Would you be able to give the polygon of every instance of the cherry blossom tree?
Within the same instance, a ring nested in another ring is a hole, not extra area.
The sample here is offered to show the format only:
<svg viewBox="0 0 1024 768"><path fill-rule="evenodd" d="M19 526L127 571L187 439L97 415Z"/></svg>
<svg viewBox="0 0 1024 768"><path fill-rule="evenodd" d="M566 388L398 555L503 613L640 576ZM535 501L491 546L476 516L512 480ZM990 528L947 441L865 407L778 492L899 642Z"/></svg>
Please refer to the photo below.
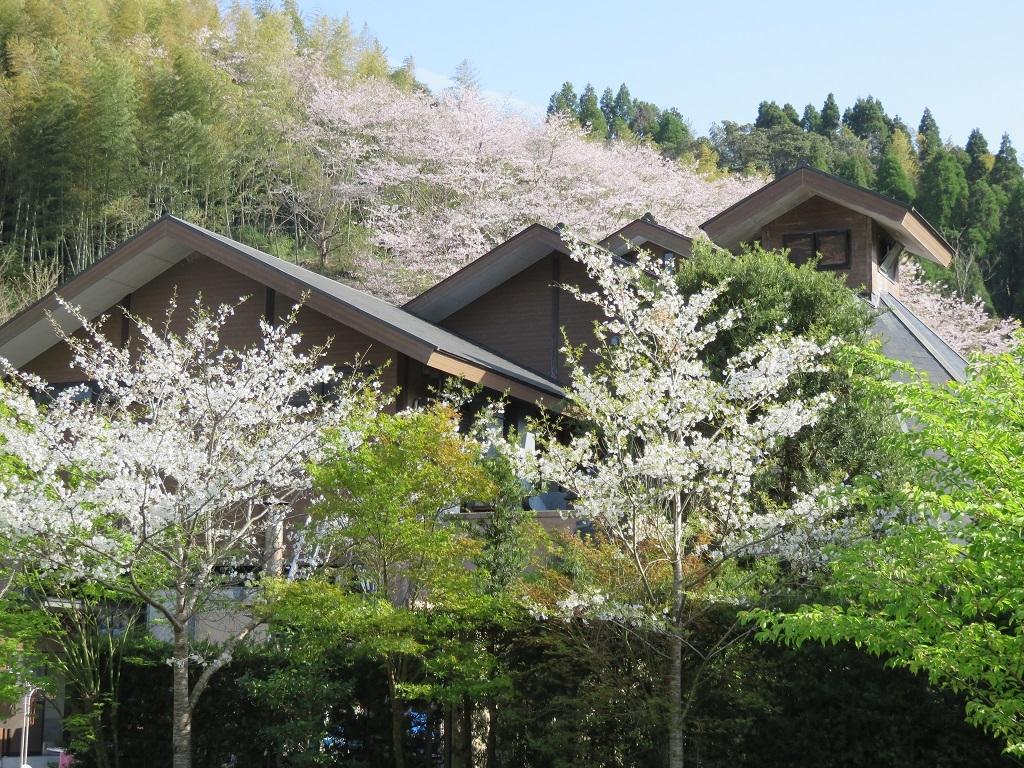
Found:
<svg viewBox="0 0 1024 768"><path fill-rule="evenodd" d="M556 117L545 122L501 107L472 88L451 88L437 97L420 91L406 92L384 81L340 82L320 74L311 64L302 71L300 91L305 95L309 119L296 133L296 139L311 146L313 152L333 165L355 169L355 179L339 185L339 195L347 201L355 184L359 189L372 242L390 259L366 261L363 278L368 289L395 302L451 273L531 223L567 223L594 240L650 210L665 225L695 234L698 224L763 184L764 180L727 176L710 182L693 167L665 158L650 146L590 141L577 124ZM413 280L395 281L395 263L413 276Z"/></svg>
<svg viewBox="0 0 1024 768"><path fill-rule="evenodd" d="M613 263L606 252L573 242L570 249L599 287L594 293L572 289L577 298L598 305L607 319L597 327L599 364L583 366L581 350L566 350L572 360L566 415L579 425L568 440L559 439L559 430L548 429L525 465L540 482L555 482L575 495L573 514L593 522L600 534L616 543L642 584L635 603L614 605L614 596L600 593L570 595L560 606L574 615L616 616L662 633L666 639L669 746L669 766L681 768L684 757L683 653L694 645L697 617L717 600L738 600L740 582L758 578L758 568L738 568L737 559L783 557L791 563L815 553L817 540L833 531L833 505L817 501L818 491L788 507L754 498L753 480L782 440L813 424L831 401L829 394L802 395L786 389L795 375L819 369L828 347L780 331L737 353L719 372L710 369L703 350L738 319L737 311L718 312L715 306L722 287L711 287L687 298L677 287L673 269L643 253L634 265ZM728 647L733 640L722 638L714 652Z"/></svg>
<svg viewBox="0 0 1024 768"><path fill-rule="evenodd" d="M44 382L5 363L0 435L3 457L21 470L0 482L0 527L19 552L70 580L90 579L142 602L170 627L173 689L173 767L188 768L192 760L191 714L213 675L230 661L235 648L259 626L246 607L260 572L282 573L286 551L284 520L300 519L312 489L307 466L322 455L321 432L328 427L355 446L359 438L345 426L356 413L375 406L375 382L340 375L321 362L322 349L304 354L289 321L277 326L262 324L260 342L241 350L224 349L223 332L235 309L227 305L211 312L196 304L184 333L171 331L172 306L162 327L134 318L133 343L123 347L102 337L102 322L90 322L74 309L85 335L63 336L73 353L73 365L91 384L55 391ZM193 629L212 616L231 628L213 659L200 658ZM292 545L292 575L308 559L298 536Z"/></svg>
<svg viewBox="0 0 1024 768"><path fill-rule="evenodd" d="M1020 322L1014 319L994 317L987 312L981 300L966 301L956 293L943 293L937 285L924 279L920 266L912 260L907 260L900 264L900 299L946 342L964 357L977 352L998 354L1008 352L1014 345L1014 335L1020 328Z"/></svg>

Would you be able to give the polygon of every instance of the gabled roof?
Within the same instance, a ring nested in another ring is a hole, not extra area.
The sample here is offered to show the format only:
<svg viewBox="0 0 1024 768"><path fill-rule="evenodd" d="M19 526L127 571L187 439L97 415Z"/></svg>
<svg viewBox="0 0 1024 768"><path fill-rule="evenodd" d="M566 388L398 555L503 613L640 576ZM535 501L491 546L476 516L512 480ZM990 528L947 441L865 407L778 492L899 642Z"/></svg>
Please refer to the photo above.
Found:
<svg viewBox="0 0 1024 768"><path fill-rule="evenodd" d="M823 198L869 217L875 221L910 252L947 267L953 258L953 248L915 208L813 168L804 166L784 175L747 196L701 225L712 241L725 248L734 249L741 243L756 240L762 227L814 196Z"/></svg>
<svg viewBox="0 0 1024 768"><path fill-rule="evenodd" d="M76 331L80 324L71 314L60 308L57 295L80 307L86 316L97 316L193 252L198 252L246 275L295 301L304 299L307 306L391 348L436 369L530 401L555 402L564 395L560 385L501 356L403 310L363 292L173 216L164 216L118 247L102 259L0 327L0 355L16 366L23 365L60 340L49 319L53 318L67 334Z"/></svg>
<svg viewBox="0 0 1024 768"><path fill-rule="evenodd" d="M692 239L688 236L657 223L650 213L629 223L600 241L599 245L620 256L637 247L646 243L653 243L677 255L688 256L692 251Z"/></svg>
<svg viewBox="0 0 1024 768"><path fill-rule="evenodd" d="M967 371L967 361L943 340L925 323L904 304L891 294L883 293L879 298L881 311L876 319L872 331L882 340L882 352L890 358L908 363L921 372L927 373L930 380L935 383L944 383L950 380L965 382Z"/></svg>
<svg viewBox="0 0 1024 768"><path fill-rule="evenodd" d="M553 252L569 253L558 231L539 224L533 224L495 247L466 266L407 302L402 308L413 314L431 322L441 321L455 312Z"/></svg>

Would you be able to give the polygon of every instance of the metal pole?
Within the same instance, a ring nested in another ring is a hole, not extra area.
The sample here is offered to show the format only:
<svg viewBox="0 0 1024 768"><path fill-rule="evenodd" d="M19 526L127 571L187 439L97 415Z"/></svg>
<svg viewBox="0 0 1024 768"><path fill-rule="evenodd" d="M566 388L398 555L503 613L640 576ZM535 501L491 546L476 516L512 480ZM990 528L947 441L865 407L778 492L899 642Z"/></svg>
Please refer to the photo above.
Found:
<svg viewBox="0 0 1024 768"><path fill-rule="evenodd" d="M22 768L28 768L28 750L31 704L35 689L31 688L26 694L24 699L23 712L23 724L21 738L21 742L20 759Z"/></svg>

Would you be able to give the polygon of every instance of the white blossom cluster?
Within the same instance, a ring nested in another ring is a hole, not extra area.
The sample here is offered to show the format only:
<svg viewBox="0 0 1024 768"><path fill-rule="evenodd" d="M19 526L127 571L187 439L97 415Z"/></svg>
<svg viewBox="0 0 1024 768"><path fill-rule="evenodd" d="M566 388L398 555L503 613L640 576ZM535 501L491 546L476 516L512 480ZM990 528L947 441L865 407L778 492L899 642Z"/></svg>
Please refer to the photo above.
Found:
<svg viewBox="0 0 1024 768"><path fill-rule="evenodd" d="M964 357L978 352L995 354L1009 351L1014 344L1014 337L1021 327L1020 322L1013 318L993 317L986 309L980 297L968 302L956 294L945 294L934 284L924 279L921 268L914 260L903 260L900 266L900 299L945 341Z"/></svg>
<svg viewBox="0 0 1024 768"><path fill-rule="evenodd" d="M779 441L814 423L831 401L830 395L799 396L787 394L795 375L820 369L828 347L780 331L741 352L716 373L707 363L706 347L739 318L735 311L714 312L722 287L710 287L688 298L679 291L671 267L642 253L635 264L614 260L604 251L570 240L573 257L582 262L600 289L593 293L573 292L580 298L600 306L606 319L598 326L600 365L573 365L567 412L586 428L565 442L549 438L524 464L538 481L558 483L578 495L574 513L597 521L630 552L640 566L654 548L660 561L679 565L689 557L712 561L737 555L775 552L792 558L805 548L816 522L827 517L814 494L785 509L753 503L753 479ZM786 545L786 534L801 532Z"/></svg>
<svg viewBox="0 0 1024 768"><path fill-rule="evenodd" d="M240 351L224 348L223 331L235 312L233 306L207 312L196 303L187 329L179 335L171 331L172 306L161 328L134 317L131 343L121 346L101 335L102 320L92 323L73 307L65 306L82 322L84 333L63 338L73 352L71 366L90 384L54 391L45 382L1 362L7 382L3 387L0 438L7 468L0 476L0 527L28 555L73 577L128 578L145 598L174 624L203 609L202 601L217 593L219 586L260 570L269 558L282 559L284 518L294 518L311 491L307 465L319 457L324 429L344 430L355 409L372 406L376 382L342 377L320 362L321 350L304 353L289 320L277 326L261 323L259 342Z"/></svg>
<svg viewBox="0 0 1024 768"><path fill-rule="evenodd" d="M439 281L530 224L567 222L595 240L650 211L665 225L693 234L702 221L763 185L765 180L728 176L710 181L688 165L666 159L648 145L595 141L572 122L556 118L544 121L505 109L470 88L451 89L439 95L404 91L382 81L339 83L318 71L315 62L306 62L299 87L307 102L308 120L295 136L320 158L339 203L359 203L366 212L372 241L415 278L416 286L396 282L395 263L364 263L366 288L383 297L400 302L411 291Z"/></svg>

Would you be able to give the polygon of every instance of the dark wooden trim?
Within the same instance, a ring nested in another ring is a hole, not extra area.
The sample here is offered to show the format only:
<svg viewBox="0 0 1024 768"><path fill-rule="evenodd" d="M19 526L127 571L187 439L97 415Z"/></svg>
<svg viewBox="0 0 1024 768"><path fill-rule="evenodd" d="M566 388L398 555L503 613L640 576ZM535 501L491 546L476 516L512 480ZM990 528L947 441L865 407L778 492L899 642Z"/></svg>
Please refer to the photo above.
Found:
<svg viewBox="0 0 1024 768"><path fill-rule="evenodd" d="M276 305L276 291L269 286L265 286L265 307L264 316L267 323L272 326L277 326Z"/></svg>
<svg viewBox="0 0 1024 768"><path fill-rule="evenodd" d="M130 339L130 319L132 294L128 293L121 301L119 305L121 309L120 340L121 348L125 348L128 344Z"/></svg>
<svg viewBox="0 0 1024 768"><path fill-rule="evenodd" d="M560 339L560 295L562 291L560 272L560 254L556 253L551 255L552 261L552 309L551 332L550 376L554 380L558 379Z"/></svg>
<svg viewBox="0 0 1024 768"><path fill-rule="evenodd" d="M397 411L402 411L409 407L410 403L409 398L409 360L408 356L397 351L395 356L396 374L396 380L395 405Z"/></svg>

